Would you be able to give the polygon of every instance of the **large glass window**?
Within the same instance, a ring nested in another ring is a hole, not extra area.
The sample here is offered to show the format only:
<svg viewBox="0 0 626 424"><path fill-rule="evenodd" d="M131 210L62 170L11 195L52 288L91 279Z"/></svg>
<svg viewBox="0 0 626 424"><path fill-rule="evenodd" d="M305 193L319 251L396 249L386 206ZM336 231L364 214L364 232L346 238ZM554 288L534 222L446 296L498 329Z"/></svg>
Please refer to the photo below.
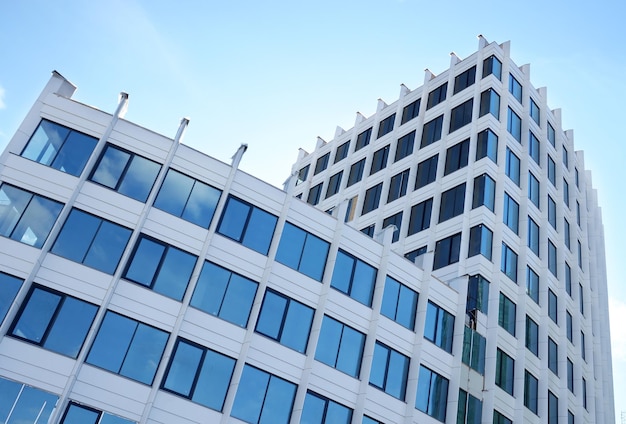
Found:
<svg viewBox="0 0 626 424"><path fill-rule="evenodd" d="M96 269L112 275L116 269L130 237L132 230L77 209L72 209L52 248L52 253Z"/></svg>
<svg viewBox="0 0 626 424"><path fill-rule="evenodd" d="M569 209L570 204L569 197L569 185L566 179L564 177L563 182L563 199L565 204Z"/></svg>
<svg viewBox="0 0 626 424"><path fill-rule="evenodd" d="M473 98L466 101L458 106L454 107L451 111L450 118L450 123L449 132L451 133L459 129L468 124L472 121Z"/></svg>
<svg viewBox="0 0 626 424"><path fill-rule="evenodd" d="M502 293L500 293L499 300L499 314L498 323L500 326L502 328L515 337L516 321L516 304L512 301L506 296Z"/></svg>
<svg viewBox="0 0 626 424"><path fill-rule="evenodd" d="M328 198L338 193L341 186L342 174L343 176L343 171L341 171L329 177L328 185L326 191L325 198Z"/></svg>
<svg viewBox="0 0 626 424"><path fill-rule="evenodd" d="M314 171L314 175L316 175L323 171L327 168L329 162L330 152L329 152L320 157L316 160L316 165Z"/></svg>
<svg viewBox="0 0 626 424"><path fill-rule="evenodd" d="M355 151L357 151L366 146L369 144L371 136L372 129L371 127L369 128L358 135L357 138L355 147Z"/></svg>
<svg viewBox="0 0 626 424"><path fill-rule="evenodd" d="M459 261L461 237L461 233L457 233L436 242L435 249L433 268L435 270L457 262Z"/></svg>
<svg viewBox="0 0 626 424"><path fill-rule="evenodd" d="M569 222L565 217L564 220L564 228L563 232L564 236L564 242L566 247L571 251L571 237L570 226Z"/></svg>
<svg viewBox="0 0 626 424"><path fill-rule="evenodd" d="M403 112L401 121L401 125L413 119L419 115L419 111L421 102L421 99L418 99L403 108Z"/></svg>
<svg viewBox="0 0 626 424"><path fill-rule="evenodd" d="M427 101L427 110L431 108L440 103L446 99L447 91L447 83L444 83L429 93Z"/></svg>
<svg viewBox="0 0 626 424"><path fill-rule="evenodd" d="M557 318L558 304L558 300L556 295L553 291L549 289L548 292L548 314L554 323L558 323Z"/></svg>
<svg viewBox="0 0 626 424"><path fill-rule="evenodd" d="M370 265L340 249L337 254L331 282L332 287L351 297L364 305L371 306L373 292L376 280L377 270Z"/></svg>
<svg viewBox="0 0 626 424"><path fill-rule="evenodd" d="M547 160L547 172L548 180L552 185L552 186L556 187L556 166L555 162L550 155L548 155Z"/></svg>
<svg viewBox="0 0 626 424"><path fill-rule="evenodd" d="M21 287L23 280L5 273L0 272L0 325L3 321L17 294Z"/></svg>
<svg viewBox="0 0 626 424"><path fill-rule="evenodd" d="M501 265L501 271L514 282L517 282L517 270L518 256L509 246L502 242Z"/></svg>
<svg viewBox="0 0 626 424"><path fill-rule="evenodd" d="M413 235L430 227L433 200L434 199L430 198L416 205L412 206L410 215L408 231L407 236Z"/></svg>
<svg viewBox="0 0 626 424"><path fill-rule="evenodd" d="M406 387L409 365L409 359L408 357L377 341L375 345L370 376L369 384L382 390L386 393L401 400L405 398Z"/></svg>
<svg viewBox="0 0 626 424"><path fill-rule="evenodd" d="M309 190L306 202L312 205L316 205L319 203L321 196L322 191L323 183L320 183L311 187Z"/></svg>
<svg viewBox="0 0 626 424"><path fill-rule="evenodd" d="M531 251L539 258L540 253L539 246L540 246L539 242L540 238L540 230L538 224L528 215L528 225L527 244Z"/></svg>
<svg viewBox="0 0 626 424"><path fill-rule="evenodd" d="M549 123L548 122L547 129L547 137L549 141L553 147L556 147L556 137L555 130L551 124Z"/></svg>
<svg viewBox="0 0 626 424"><path fill-rule="evenodd" d="M350 140L347 141L338 146L334 157L334 163L337 163L347 157L349 150L350 144Z"/></svg>
<svg viewBox="0 0 626 424"><path fill-rule="evenodd" d="M538 126L540 123L540 108L532 98L530 100L530 115L531 117L536 123Z"/></svg>
<svg viewBox="0 0 626 424"><path fill-rule="evenodd" d="M388 145L378 150L373 154L371 166L370 171L370 175L372 175L386 167L390 148L390 145Z"/></svg>
<svg viewBox="0 0 626 424"><path fill-rule="evenodd" d="M567 384L568 390L572 393L574 393L574 365L572 361L568 358L567 359Z"/></svg>
<svg viewBox="0 0 626 424"><path fill-rule="evenodd" d="M246 328L258 285L253 281L210 262L205 261L193 294L190 305L194 307L232 323L241 327Z"/></svg>
<svg viewBox="0 0 626 424"><path fill-rule="evenodd" d="M350 424L352 420L352 410L332 400L311 391L307 391L299 424Z"/></svg>
<svg viewBox="0 0 626 424"><path fill-rule="evenodd" d="M380 121L378 129L378 133L377 138L379 138L387 134L392 131L394 126L395 120L395 113L391 115Z"/></svg>
<svg viewBox="0 0 626 424"><path fill-rule="evenodd" d="M533 319L526 315L525 336L525 345L528 350L538 357L539 332L537 323Z"/></svg>
<svg viewBox="0 0 626 424"><path fill-rule="evenodd" d="M394 161L398 161L412 154L414 149L414 144L416 131L415 130L402 137L397 140L395 155Z"/></svg>
<svg viewBox="0 0 626 424"><path fill-rule="evenodd" d="M464 329L464 335L462 357L462 362L480 374L484 376L485 366L486 342L486 338L472 328L465 326Z"/></svg>
<svg viewBox="0 0 626 424"><path fill-rule="evenodd" d="M558 424L558 399L549 389L548 394L548 411L547 424Z"/></svg>
<svg viewBox="0 0 626 424"><path fill-rule="evenodd" d="M521 85L515 77L511 74L509 74L509 91L517 101L521 104L522 102L522 87Z"/></svg>
<svg viewBox="0 0 626 424"><path fill-rule="evenodd" d="M423 129L420 147L425 147L441 139L443 119L443 115L441 115L424 124Z"/></svg>
<svg viewBox="0 0 626 424"><path fill-rule="evenodd" d="M516 234L518 234L519 226L519 205L509 194L505 192L504 194L503 209L503 220L504 224Z"/></svg>
<svg viewBox="0 0 626 424"><path fill-rule="evenodd" d="M557 249L555 245L553 244L551 240L548 240L548 269L556 278L557 274Z"/></svg>
<svg viewBox="0 0 626 424"><path fill-rule="evenodd" d="M444 170L444 175L447 175L468 165L469 147L470 141L471 140L467 139L447 149L446 154L446 158Z"/></svg>
<svg viewBox="0 0 626 424"><path fill-rule="evenodd" d="M489 129L486 129L478 133L477 140L476 161L485 157L487 157L497 164L498 137L494 132Z"/></svg>
<svg viewBox="0 0 626 424"><path fill-rule="evenodd" d="M178 339L162 384L163 389L179 395L205 406L218 411L222 410L224 402L231 380L235 364L235 359L183 339Z"/></svg>
<svg viewBox="0 0 626 424"><path fill-rule="evenodd" d="M521 143L521 119L509 106L507 117L507 130L517 141Z"/></svg>
<svg viewBox="0 0 626 424"><path fill-rule="evenodd" d="M490 285L489 281L481 275L477 274L469 277L468 282L468 288L466 310L469 313L475 310L481 311L484 315L488 314L489 285Z"/></svg>
<svg viewBox="0 0 626 424"><path fill-rule="evenodd" d="M468 258L477 255L481 255L490 260L492 259L492 252L493 232L489 228L482 224L470 228L470 236L468 252Z"/></svg>
<svg viewBox="0 0 626 424"><path fill-rule="evenodd" d="M514 360L507 354L499 348L497 349L496 364L496 372L495 381L496 385L512 396L513 396L514 379Z"/></svg>
<svg viewBox="0 0 626 424"><path fill-rule="evenodd" d="M535 303L539 304L539 275L529 266L527 266L526 283L526 290L527 294Z"/></svg>
<svg viewBox="0 0 626 424"><path fill-rule="evenodd" d="M298 171L296 185L306 181L310 167L308 164L302 168Z"/></svg>
<svg viewBox="0 0 626 424"><path fill-rule="evenodd" d="M445 422L447 405L449 380L437 373L422 365L421 364L418 379L418 383L415 407L419 410L436 419L441 422Z"/></svg>
<svg viewBox="0 0 626 424"><path fill-rule="evenodd" d="M531 132L533 131L529 131L529 144L528 148L530 156L537 165L540 165L540 145L539 141L536 136Z"/></svg>
<svg viewBox="0 0 626 424"><path fill-rule="evenodd" d="M391 202L405 195L407 190L408 182L410 171L411 170L407 169L393 176L390 180L388 195L387 199L387 203Z"/></svg>
<svg viewBox="0 0 626 424"><path fill-rule="evenodd" d="M513 421L506 417L496 410L494 410L493 421L494 424L513 424Z"/></svg>
<svg viewBox="0 0 626 424"><path fill-rule="evenodd" d="M548 221L553 228L556 229L556 204L555 202L549 194L548 197Z"/></svg>
<svg viewBox="0 0 626 424"><path fill-rule="evenodd" d="M135 424L135 422L108 413L103 411L73 402L70 402L59 424Z"/></svg>
<svg viewBox="0 0 626 424"><path fill-rule="evenodd" d="M417 169L417 174L415 186L415 190L423 187L435 181L437 172L438 155L435 155L419 163Z"/></svg>
<svg viewBox="0 0 626 424"><path fill-rule="evenodd" d="M42 247L59 215L63 204L4 183L0 187L0 235L7 237L38 248Z"/></svg>
<svg viewBox="0 0 626 424"><path fill-rule="evenodd" d="M477 424L481 423L482 417L482 401L468 393L461 388L459 391L459 398L457 414L457 424Z"/></svg>
<svg viewBox="0 0 626 424"><path fill-rule="evenodd" d="M290 419L297 386L288 381L247 364L244 367L231 413L233 417L252 424L287 424Z"/></svg>
<svg viewBox="0 0 626 424"><path fill-rule="evenodd" d="M474 179L473 197L472 204L472 209L477 208L484 205L493 212L495 205L495 189L496 185L494 180L487 174L482 174Z"/></svg>
<svg viewBox="0 0 626 424"><path fill-rule="evenodd" d="M452 348L454 331L454 323L455 317L451 314L431 301L428 302L424 334L425 338L444 350L450 353L452 352Z"/></svg>
<svg viewBox="0 0 626 424"><path fill-rule="evenodd" d="M351 165L351 166L348 178L347 187L348 187L358 182L362 179L364 169L365 161L365 157L357 162Z"/></svg>
<svg viewBox="0 0 626 424"><path fill-rule="evenodd" d="M393 320L399 324L411 330L415 329L414 328L418 297L418 293L395 280L387 275L385 283L383 298L381 308L381 314Z"/></svg>
<svg viewBox="0 0 626 424"><path fill-rule="evenodd" d="M143 234L138 241L133 252L132 257L124 273L124 278L150 288L156 292L180 301L183 297L197 259L196 256L147 236Z"/></svg>
<svg viewBox="0 0 626 424"><path fill-rule="evenodd" d="M194 179L170 168L164 180L154 203L154 207L193 223L204 228L208 228L213 216L221 191L200 181Z"/></svg>
<svg viewBox="0 0 626 424"><path fill-rule="evenodd" d="M276 225L277 221L277 217L249 203L239 199L233 196L229 196L218 226L217 232L254 250L262 254L267 255Z"/></svg>
<svg viewBox="0 0 626 424"><path fill-rule="evenodd" d="M505 172L508 177L518 186L520 185L520 160L507 146L506 151L506 157Z"/></svg>
<svg viewBox="0 0 626 424"><path fill-rule="evenodd" d="M538 208L540 207L540 185L538 179L530 171L528 174L528 197L534 205Z"/></svg>
<svg viewBox="0 0 626 424"><path fill-rule="evenodd" d="M570 343L573 343L573 318L570 312L566 310L566 334L567 338Z"/></svg>
<svg viewBox="0 0 626 424"><path fill-rule="evenodd" d="M56 406L59 397L54 395L24 384L9 380L0 377L0 416L3 423L10 424L14 424L47 423Z"/></svg>
<svg viewBox="0 0 626 424"><path fill-rule="evenodd" d="M475 83L476 70L476 66L473 66L455 77L453 94L456 94Z"/></svg>
<svg viewBox="0 0 626 424"><path fill-rule="evenodd" d="M558 346L552 338L548 337L548 368L556 375L558 375Z"/></svg>
<svg viewBox="0 0 626 424"><path fill-rule="evenodd" d="M162 165L131 152L109 144L107 145L90 177L91 181L95 182L141 202L145 202L153 186Z"/></svg>
<svg viewBox="0 0 626 424"><path fill-rule="evenodd" d="M9 332L13 336L55 352L74 358L78 356L97 311L96 306L68 295L38 286L34 286L30 291L22 307Z"/></svg>
<svg viewBox="0 0 626 424"><path fill-rule="evenodd" d="M365 193L362 210L362 216L378 208L380 201L382 190L382 182L369 188Z"/></svg>
<svg viewBox="0 0 626 424"><path fill-rule="evenodd" d="M306 349L314 313L313 309L301 303L270 289L267 288L257 322L255 331L277 341L286 346L299 352L304 353Z"/></svg>
<svg viewBox="0 0 626 424"><path fill-rule="evenodd" d="M498 58L493 55L483 60L483 66L482 79L492 74L499 80L501 80L502 63Z"/></svg>
<svg viewBox="0 0 626 424"><path fill-rule="evenodd" d="M439 221L440 223L462 214L464 210L466 184L464 183L445 191L441 195L441 202L439 214Z"/></svg>
<svg viewBox="0 0 626 424"><path fill-rule="evenodd" d="M151 386L168 338L168 333L111 311L107 311L88 356L86 362L93 365Z"/></svg>
<svg viewBox="0 0 626 424"><path fill-rule="evenodd" d="M567 293L571 298L572 296L572 281L571 268L567 262L565 262L565 278L564 276L565 284L565 288Z"/></svg>
<svg viewBox="0 0 626 424"><path fill-rule="evenodd" d="M492 115L497 119L499 119L500 101L500 96L494 89L490 88L489 89L481 93L480 103L479 118L490 113Z"/></svg>
<svg viewBox="0 0 626 424"><path fill-rule="evenodd" d="M282 233L276 256L277 261L310 277L321 282L329 249L329 243L299 228L286 221Z"/></svg>
<svg viewBox="0 0 626 424"><path fill-rule="evenodd" d="M22 153L21 156L69 174L75 176L79 176L82 172L86 164L98 141L96 138L87 135L47 120L43 119L38 126Z"/></svg>
<svg viewBox="0 0 626 424"><path fill-rule="evenodd" d="M362 357L365 338L364 334L330 317L325 315L323 320L315 355L315 359L353 377L358 378L360 371Z"/></svg>
<svg viewBox="0 0 626 424"><path fill-rule="evenodd" d="M535 414L538 414L538 379L529 372L530 371L525 370L524 383L524 404L529 410Z"/></svg>

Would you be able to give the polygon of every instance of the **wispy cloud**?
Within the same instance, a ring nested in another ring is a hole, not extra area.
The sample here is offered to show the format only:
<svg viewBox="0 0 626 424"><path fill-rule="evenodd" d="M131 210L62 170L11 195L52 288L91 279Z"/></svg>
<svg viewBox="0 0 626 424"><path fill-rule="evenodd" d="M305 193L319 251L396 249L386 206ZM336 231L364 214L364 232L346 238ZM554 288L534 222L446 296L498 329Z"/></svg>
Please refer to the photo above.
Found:
<svg viewBox="0 0 626 424"><path fill-rule="evenodd" d="M622 361L626 361L626 328L622 326L622 323L626 322L626 303L623 302L614 298L610 298L609 303L610 321L612 325L611 332L612 355L614 359L618 359Z"/></svg>
<svg viewBox="0 0 626 424"><path fill-rule="evenodd" d="M6 107L6 105L4 101L5 94L5 90L0 84L0 109L5 109Z"/></svg>

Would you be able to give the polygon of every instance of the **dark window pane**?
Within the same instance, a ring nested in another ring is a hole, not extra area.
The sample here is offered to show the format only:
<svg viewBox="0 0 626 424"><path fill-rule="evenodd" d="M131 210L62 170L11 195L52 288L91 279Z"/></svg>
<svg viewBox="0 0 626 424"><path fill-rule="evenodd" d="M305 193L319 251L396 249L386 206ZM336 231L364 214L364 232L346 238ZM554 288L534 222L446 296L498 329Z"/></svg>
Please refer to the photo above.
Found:
<svg viewBox="0 0 626 424"><path fill-rule="evenodd" d="M416 181L415 186L415 190L423 187L435 181L437 172L438 154L423 161L418 164Z"/></svg>
<svg viewBox="0 0 626 424"><path fill-rule="evenodd" d="M472 121L473 99L470 99L456 107L451 110L450 119L450 123L449 132L451 133L459 129L468 124Z"/></svg>
<svg viewBox="0 0 626 424"><path fill-rule="evenodd" d="M12 304L22 284L23 280L17 278L7 274L0 272L0 324L2 324L3 320Z"/></svg>
<svg viewBox="0 0 626 424"><path fill-rule="evenodd" d="M413 119L419 115L419 111L420 107L421 99L418 99L403 108L403 112L401 121L401 125Z"/></svg>

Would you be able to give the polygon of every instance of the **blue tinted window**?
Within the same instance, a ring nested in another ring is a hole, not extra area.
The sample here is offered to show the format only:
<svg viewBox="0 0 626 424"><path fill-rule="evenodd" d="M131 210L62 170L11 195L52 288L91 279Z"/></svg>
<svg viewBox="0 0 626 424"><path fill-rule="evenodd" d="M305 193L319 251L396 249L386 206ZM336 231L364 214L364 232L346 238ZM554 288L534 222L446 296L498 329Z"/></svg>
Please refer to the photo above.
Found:
<svg viewBox="0 0 626 424"><path fill-rule="evenodd" d="M375 346L369 383L374 386L384 391L388 394L401 400L404 400L406 389L407 378L409 365L409 358L390 348L377 341Z"/></svg>
<svg viewBox="0 0 626 424"><path fill-rule="evenodd" d="M467 312L471 312L475 310L479 310L486 315L488 312L489 286L490 285L489 281L479 274L469 277L466 310Z"/></svg>
<svg viewBox="0 0 626 424"><path fill-rule="evenodd" d="M2 378L0 378L0 416L4 423L29 423L41 423L48 422L50 416L55 408L58 398L57 396L43 391L30 386Z"/></svg>
<svg viewBox="0 0 626 424"><path fill-rule="evenodd" d="M483 61L483 69L482 78L484 78L491 74L495 75L498 80L500 80L501 76L502 64L499 59L494 56L491 56Z"/></svg>
<svg viewBox="0 0 626 424"><path fill-rule="evenodd" d="M73 358L77 357L95 316L97 310L96 306L69 296L36 286L30 292L23 307L11 328L11 335Z"/></svg>
<svg viewBox="0 0 626 424"><path fill-rule="evenodd" d="M112 145L107 145L95 169L90 177L91 181L95 182L141 202L145 202L153 186L161 167L158 163L152 161Z"/></svg>
<svg viewBox="0 0 626 424"><path fill-rule="evenodd" d="M277 221L277 217L266 212L248 203L231 196L230 196L224 209L218 229L218 233L230 238L262 254L267 255Z"/></svg>
<svg viewBox="0 0 626 424"><path fill-rule="evenodd" d="M167 341L168 333L110 311L107 312L87 358L88 363L149 385L152 384L153 379Z"/></svg>
<svg viewBox="0 0 626 424"><path fill-rule="evenodd" d="M231 379L235 364L235 360L219 353L184 340L178 339L162 388L187 398L193 401L218 411L222 410L225 398Z"/></svg>
<svg viewBox="0 0 626 424"><path fill-rule="evenodd" d="M506 156L505 173L516 185L520 186L520 160L507 146L506 151Z"/></svg>
<svg viewBox="0 0 626 424"><path fill-rule="evenodd" d="M517 282L517 275L518 255L509 247L504 243L502 243L501 258L501 271L507 275L512 281Z"/></svg>
<svg viewBox="0 0 626 424"><path fill-rule="evenodd" d="M437 373L427 368L422 365L419 372L417 392L415 406L417 409L442 422L445 422L446 414L449 381L445 378Z"/></svg>
<svg viewBox="0 0 626 424"><path fill-rule="evenodd" d="M170 168L154 203L154 207L158 208L164 211L205 228L208 228L213 216L221 191L204 183L184 175Z"/></svg>
<svg viewBox="0 0 626 424"><path fill-rule="evenodd" d="M484 205L490 210L494 212L495 204L495 189L496 183L487 173L474 178L472 208L477 208Z"/></svg>
<svg viewBox="0 0 626 424"><path fill-rule="evenodd" d="M207 261L203 266L191 302L192 306L242 327L246 327L258 284L253 281Z"/></svg>
<svg viewBox="0 0 626 424"><path fill-rule="evenodd" d="M354 377L358 377L360 370L361 361L365 339L365 335L327 316L324 316L321 330L316 350L315 359Z"/></svg>
<svg viewBox="0 0 626 424"><path fill-rule="evenodd" d="M509 194L505 192L504 194L503 211L503 220L504 224L516 234L518 234L519 224L519 205Z"/></svg>
<svg viewBox="0 0 626 424"><path fill-rule="evenodd" d="M468 257L477 255L481 255L490 260L492 259L492 250L493 232L489 228L482 224L470 228L470 236L468 252Z"/></svg>
<svg viewBox="0 0 626 424"><path fill-rule="evenodd" d="M329 243L287 222L286 222L282 232L281 239L276 256L277 261L310 277L321 282L329 248Z"/></svg>
<svg viewBox="0 0 626 424"><path fill-rule="evenodd" d="M487 157L497 164L498 137L494 132L489 129L486 129L478 134L477 142L476 159L477 161L482 158Z"/></svg>
<svg viewBox="0 0 626 424"><path fill-rule="evenodd" d="M455 317L437 305L430 301L428 302L424 336L426 339L434 343L446 351L451 353L453 340L454 326L454 321Z"/></svg>
<svg viewBox="0 0 626 424"><path fill-rule="evenodd" d="M442 131L443 119L443 115L441 115L424 124L420 146L422 148L427 146L441 139Z"/></svg>
<svg viewBox="0 0 626 424"><path fill-rule="evenodd" d="M387 276L385 281L385 285L381 310L381 314L395 321L399 324L411 330L414 330L415 319L418 297L418 293L400 283L391 277Z"/></svg>
<svg viewBox="0 0 626 424"><path fill-rule="evenodd" d="M22 153L22 156L66 173L76 176L80 175L88 159L99 140L95 138L46 120L42 120Z"/></svg>
<svg viewBox="0 0 626 424"><path fill-rule="evenodd" d="M499 300L499 313L498 324L504 329L512 335L515 336L516 314L516 304L512 302L509 298L502 293L500 293Z"/></svg>
<svg viewBox="0 0 626 424"><path fill-rule="evenodd" d="M125 278L150 288L157 292L177 300L181 300L189 282L197 257L174 247L142 235L136 246L129 264L125 272Z"/></svg>
<svg viewBox="0 0 626 424"><path fill-rule="evenodd" d="M113 274L117 266L130 237L131 230L77 209L72 209L52 249L52 253L110 274Z"/></svg>
<svg viewBox="0 0 626 424"><path fill-rule="evenodd" d="M481 117L489 113L493 115L497 119L499 119L500 101L500 96L495 90L491 88L481 93L479 115Z"/></svg>
<svg viewBox="0 0 626 424"><path fill-rule="evenodd" d="M286 346L291 348L299 352L304 353L306 349L313 317L314 311L313 309L301 303L280 294L272 290L267 289L256 326L256 332L271 338Z"/></svg>
<svg viewBox="0 0 626 424"><path fill-rule="evenodd" d="M522 87L521 85L515 77L514 78L512 74L509 74L509 91L521 105L522 102Z"/></svg>
<svg viewBox="0 0 626 424"><path fill-rule="evenodd" d="M17 278L7 274L0 272L0 324L2 324L3 320L12 304L22 284L23 280Z"/></svg>
<svg viewBox="0 0 626 424"><path fill-rule="evenodd" d="M507 130L517 141L521 143L521 118L510 108L508 108L507 123Z"/></svg>
<svg viewBox="0 0 626 424"><path fill-rule="evenodd" d="M134 422L102 411L72 402L68 405L60 424L133 424Z"/></svg>
<svg viewBox="0 0 626 424"><path fill-rule="evenodd" d="M498 348L497 350L496 363L496 373L495 382L497 386L501 388L506 392L513 396L514 380L514 360L504 352Z"/></svg>
<svg viewBox="0 0 626 424"><path fill-rule="evenodd" d="M38 248L42 247L59 215L63 204L3 183L0 187L0 235L7 237Z"/></svg>
<svg viewBox="0 0 626 424"><path fill-rule="evenodd" d="M347 424L351 423L353 410L318 394L308 391L306 395L301 418L299 422L301 424Z"/></svg>
<svg viewBox="0 0 626 424"><path fill-rule="evenodd" d="M232 416L249 423L274 424L288 423L291 415L291 411L296 391L296 385L273 375L246 364L241 377L231 413Z"/></svg>
<svg viewBox="0 0 626 424"><path fill-rule="evenodd" d="M464 334L462 356L462 362L480 374L484 376L485 368L486 340L485 337L473 329L466 326L464 328Z"/></svg>
<svg viewBox="0 0 626 424"><path fill-rule="evenodd" d="M372 297L376 278L377 270L371 266L349 254L339 249L331 283L332 287L344 293L365 305L371 306Z"/></svg>

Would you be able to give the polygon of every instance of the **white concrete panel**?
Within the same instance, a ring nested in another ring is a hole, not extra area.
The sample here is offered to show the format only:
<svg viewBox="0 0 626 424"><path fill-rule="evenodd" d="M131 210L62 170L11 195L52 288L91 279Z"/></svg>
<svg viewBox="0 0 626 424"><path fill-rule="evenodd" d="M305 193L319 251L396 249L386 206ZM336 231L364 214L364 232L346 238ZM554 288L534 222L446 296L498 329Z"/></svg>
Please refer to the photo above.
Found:
<svg viewBox="0 0 626 424"><path fill-rule="evenodd" d="M21 278L26 278L40 254L40 250L14 240L4 237L0 237L0 270L17 276Z"/></svg>
<svg viewBox="0 0 626 424"><path fill-rule="evenodd" d="M74 190L78 182L78 178L68 174L19 156L13 155L9 155L6 162L6 166L2 170L2 181L15 185L65 204Z"/></svg>
<svg viewBox="0 0 626 424"><path fill-rule="evenodd" d="M138 284L132 283L122 279L118 284L109 306L110 309L150 325L155 326L166 331L171 332L181 308L181 303L153 291Z"/></svg>
<svg viewBox="0 0 626 424"><path fill-rule="evenodd" d="M173 243L175 239L180 247L189 252L198 252L201 250L208 231L196 225L167 213L156 208L152 207L149 212L143 227L149 230L160 239L169 243ZM182 247L187 245L187 248Z"/></svg>
<svg viewBox="0 0 626 424"><path fill-rule="evenodd" d="M271 373L296 383L301 379L305 363L306 356L280 344L277 342L259 334L255 333L252 336L246 362L261 368Z"/></svg>
<svg viewBox="0 0 626 424"><path fill-rule="evenodd" d="M174 423L179 424L195 423L199 424L210 423L218 423L222 416L221 413L195 403L191 401L164 391L160 390L156 396L153 407L148 418L148 423L158 423L167 424Z"/></svg>
<svg viewBox="0 0 626 424"><path fill-rule="evenodd" d="M239 356L244 340L246 334L246 330L235 325L191 307L187 309L179 334L180 336L227 355L235 358Z"/></svg>

